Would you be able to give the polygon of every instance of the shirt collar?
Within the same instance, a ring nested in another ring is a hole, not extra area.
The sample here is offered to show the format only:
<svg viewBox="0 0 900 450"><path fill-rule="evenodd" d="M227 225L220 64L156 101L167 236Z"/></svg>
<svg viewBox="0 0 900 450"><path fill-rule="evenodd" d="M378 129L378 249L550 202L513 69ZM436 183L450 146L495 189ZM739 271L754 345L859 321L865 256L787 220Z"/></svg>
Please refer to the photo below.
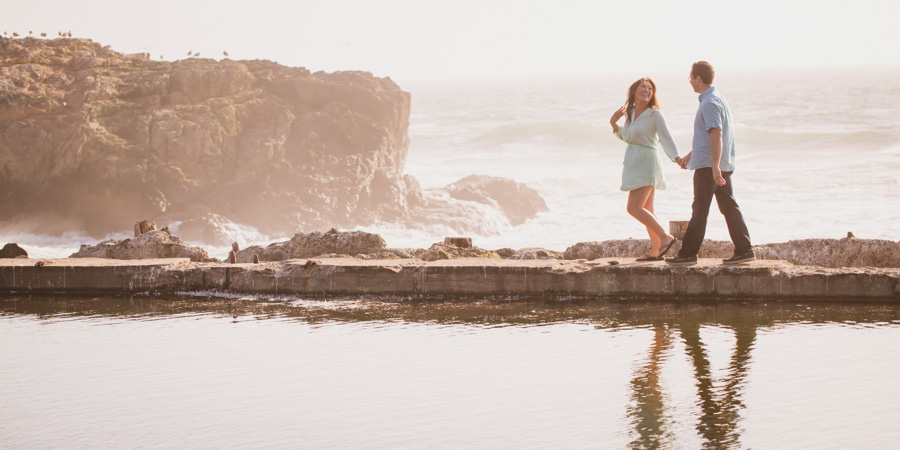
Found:
<svg viewBox="0 0 900 450"><path fill-rule="evenodd" d="M704 99L709 97L713 95L713 94L716 90L715 86L711 86L700 94L698 99L702 102Z"/></svg>

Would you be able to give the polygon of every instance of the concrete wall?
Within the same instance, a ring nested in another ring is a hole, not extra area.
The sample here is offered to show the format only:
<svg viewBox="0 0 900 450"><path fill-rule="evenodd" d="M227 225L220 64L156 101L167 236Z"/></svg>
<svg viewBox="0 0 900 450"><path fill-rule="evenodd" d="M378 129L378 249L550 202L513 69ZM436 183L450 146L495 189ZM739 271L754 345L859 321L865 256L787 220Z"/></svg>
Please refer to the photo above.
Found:
<svg viewBox="0 0 900 450"><path fill-rule="evenodd" d="M88 260L48 260L44 266L35 266L35 260L11 260L19 263L0 262L0 293L21 292L49 293L108 292L167 292L216 290L257 294L359 295L469 297L530 297L585 296L660 299L858 299L900 300L900 269L854 268L830 269L808 266L796 266L778 261L757 261L747 265L723 266L716 260L702 260L697 266L673 267L661 263L635 263L631 260L619 259L620 264L610 265L608 260L582 261L520 261L473 259L439 261L428 263L418 260L390 260L366 261L347 259L323 259L317 264L301 260L256 264L189 263L185 259L145 261Z"/></svg>

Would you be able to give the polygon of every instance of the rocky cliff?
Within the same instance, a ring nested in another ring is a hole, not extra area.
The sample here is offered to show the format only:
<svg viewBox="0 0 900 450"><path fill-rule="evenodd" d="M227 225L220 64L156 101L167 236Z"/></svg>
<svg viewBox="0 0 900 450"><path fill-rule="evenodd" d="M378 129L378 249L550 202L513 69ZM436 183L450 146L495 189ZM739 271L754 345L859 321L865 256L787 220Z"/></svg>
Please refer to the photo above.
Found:
<svg viewBox="0 0 900 450"><path fill-rule="evenodd" d="M432 221L442 222L461 233L475 232L460 215L483 215L482 207L493 208L512 225L547 208L533 190L522 203L510 199L526 188L515 183L500 187L494 180L480 180L490 193L469 184L442 192L423 192L414 178L403 174L407 150L411 96L392 81L363 72L315 73L266 61L218 61L196 58L172 62L150 60L144 55L124 55L89 40L77 39L0 39L0 220L45 233L59 233L77 228L95 235L130 229L136 219L149 218L161 224L176 221L203 224L213 217L254 226L265 233L291 235L297 232L388 222L414 225ZM460 214L448 213L448 209L460 208Z"/></svg>

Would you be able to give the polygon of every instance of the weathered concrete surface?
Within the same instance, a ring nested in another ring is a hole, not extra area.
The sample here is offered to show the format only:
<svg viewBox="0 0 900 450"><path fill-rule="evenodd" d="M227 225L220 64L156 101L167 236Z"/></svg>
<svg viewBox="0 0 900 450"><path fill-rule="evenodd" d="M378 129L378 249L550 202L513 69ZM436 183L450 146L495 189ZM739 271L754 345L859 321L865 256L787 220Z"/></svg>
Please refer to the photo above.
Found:
<svg viewBox="0 0 900 450"><path fill-rule="evenodd" d="M219 290L252 294L363 295L467 297L527 297L586 296L658 299L728 299L883 300L900 301L900 269L803 267L780 261L759 261L739 266L723 266L718 260L704 259L697 266L673 267L661 263L636 263L633 258L622 258L613 266L608 258L589 261L470 259L443 260L430 262L414 259L386 260L364 260L344 258L239 264L189 262L187 258L154 260L117 260L85 258L48 260L14 259L0 261L0 293L25 292L164 292Z"/></svg>
<svg viewBox="0 0 900 450"><path fill-rule="evenodd" d="M842 238L844 239L812 239L794 240L783 243L776 243L757 245L752 247L757 259L786 261L792 264L835 268L856 267L900 268L900 243L888 240L872 239ZM650 241L646 239L625 239L596 242L581 242L567 248L563 255L564 259L573 260L637 256L650 251ZM730 258L734 252L733 244L729 241L710 240L706 239L701 246L698 257L703 258ZM680 239L667 255L676 255L681 248Z"/></svg>

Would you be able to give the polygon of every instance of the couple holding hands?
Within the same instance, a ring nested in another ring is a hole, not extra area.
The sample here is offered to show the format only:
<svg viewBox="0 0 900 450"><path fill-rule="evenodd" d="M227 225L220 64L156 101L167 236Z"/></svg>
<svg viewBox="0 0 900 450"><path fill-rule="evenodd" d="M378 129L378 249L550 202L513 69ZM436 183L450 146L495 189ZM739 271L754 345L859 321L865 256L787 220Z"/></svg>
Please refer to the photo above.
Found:
<svg viewBox="0 0 900 450"><path fill-rule="evenodd" d="M692 215L679 252L676 256L664 260L670 265L692 265L697 263L697 256L705 234L708 215L713 196L724 218L735 249L733 257L723 260L723 264L737 264L755 260L748 231L739 207L733 195L731 177L734 170L735 151L733 121L726 101L713 85L714 71L709 62L701 61L693 64L690 74L690 84L699 96L700 103L694 123L694 131L691 151L681 157L657 103L655 83L649 78L639 79L629 87L627 103L615 112L610 119L614 134L628 144L625 155L621 190L629 192L627 211L647 228L652 246L650 251L636 261L660 261L677 241L675 237L667 233L654 212L654 194L656 189L666 189L658 149L659 142L669 158L683 169L694 170ZM623 127L616 124L623 116L625 120Z"/></svg>

